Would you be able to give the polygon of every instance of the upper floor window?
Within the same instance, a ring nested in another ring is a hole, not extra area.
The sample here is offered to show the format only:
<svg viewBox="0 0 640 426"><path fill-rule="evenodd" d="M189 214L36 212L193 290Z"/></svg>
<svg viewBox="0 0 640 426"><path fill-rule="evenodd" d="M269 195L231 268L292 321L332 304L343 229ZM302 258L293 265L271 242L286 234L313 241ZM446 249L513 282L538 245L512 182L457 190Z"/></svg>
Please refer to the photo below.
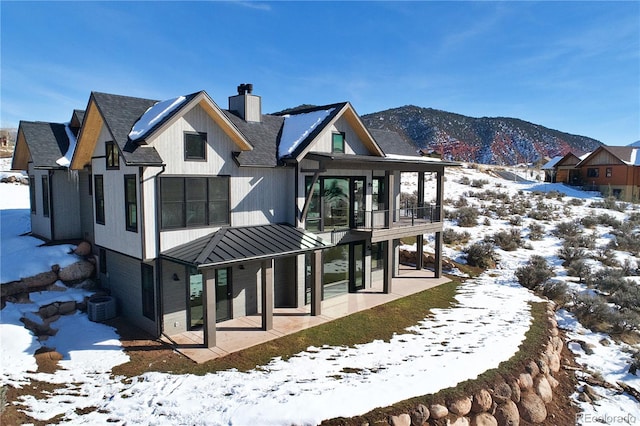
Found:
<svg viewBox="0 0 640 426"><path fill-rule="evenodd" d="M94 175L94 187L95 209L95 219L96 223L104 225L105 223L105 213L104 196L103 175Z"/></svg>
<svg viewBox="0 0 640 426"><path fill-rule="evenodd" d="M599 169L597 168L588 168L587 171L587 177L590 177L595 178L599 177Z"/></svg>
<svg viewBox="0 0 640 426"><path fill-rule="evenodd" d="M612 169L611 167L607 167L606 170L606 177L612 177Z"/></svg>
<svg viewBox="0 0 640 426"><path fill-rule="evenodd" d="M184 134L184 160L206 160L206 149L207 133L193 133L189 132Z"/></svg>
<svg viewBox="0 0 640 426"><path fill-rule="evenodd" d="M50 206L49 191L50 193L49 185L49 181L48 176L42 176L42 192L43 212L43 216L45 217L49 217L50 215Z"/></svg>
<svg viewBox="0 0 640 426"><path fill-rule="evenodd" d="M136 179L136 175L124 175L125 195L125 206L126 228L127 231L137 232L137 202Z"/></svg>
<svg viewBox="0 0 640 426"><path fill-rule="evenodd" d="M344 132L340 132L342 133L333 133L332 136L332 153L345 153L345 136Z"/></svg>
<svg viewBox="0 0 640 426"><path fill-rule="evenodd" d="M161 177L161 229L171 229L210 226L220 226L230 224L230 203L229 176L217 176L215 177Z"/></svg>
<svg viewBox="0 0 640 426"><path fill-rule="evenodd" d="M108 169L119 169L119 154L117 145L113 141L109 141L105 143L106 167Z"/></svg>

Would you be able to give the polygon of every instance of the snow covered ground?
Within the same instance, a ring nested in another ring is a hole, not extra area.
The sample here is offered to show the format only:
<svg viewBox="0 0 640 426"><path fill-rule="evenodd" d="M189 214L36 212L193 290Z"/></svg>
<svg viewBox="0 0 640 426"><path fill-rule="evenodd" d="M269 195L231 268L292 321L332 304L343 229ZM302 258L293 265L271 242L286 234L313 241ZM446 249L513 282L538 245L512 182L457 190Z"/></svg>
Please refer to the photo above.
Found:
<svg viewBox="0 0 640 426"><path fill-rule="evenodd" d="M548 233L544 239L530 242L531 248L508 252L498 250L501 259L497 267L459 287L456 307L438 311L388 342L376 341L354 347L328 347L310 348L286 361L277 359L246 373L231 370L202 376L149 373L126 381L109 375L111 368L128 360L113 329L102 324L90 322L84 314L62 317L53 325L61 331L48 343L65 356L55 374L37 373L33 354L40 344L19 320L54 300L79 300L86 294L82 289L31 294L32 304L8 304L1 312L0 329L1 345L0 384L18 386L33 380L62 384L63 388L43 399L27 398L19 402L27 406L27 414L43 422L61 413L70 424L273 424L315 424L327 418L352 416L411 397L431 393L474 377L514 355L530 323L529 302L539 299L517 283L514 273L534 253L544 255L555 268L559 278L566 277L555 254L561 241ZM639 389L640 378L626 373L625 367L631 347L613 342L607 346L602 345L602 336L585 329L565 310L558 313L559 324L568 330L569 339L588 341L595 347L589 356L573 343L569 347L579 355L578 361L614 383L619 380ZM32 238L18 236L28 230L28 189L24 186L0 183L0 223L2 234L0 245L0 269L3 277L24 276L21 258L11 258L12 247ZM464 177L488 180L485 188L516 194L520 191L561 191L572 197L589 198L593 195L557 185L508 182L471 169L463 168L447 172L446 199L456 200L473 188L457 183ZM640 422L640 406L627 395L618 395L598 389L605 398L596 405L580 403L585 415L578 420L580 424L591 424L592 420L626 416ZM50 269L48 263L64 263L76 260L66 247L54 254L28 241L29 250L44 263L27 267L33 274ZM473 232L472 242L510 227L508 221L492 218L484 225L482 217ZM571 206L557 221L593 213L593 209L582 206ZM460 247L446 247L446 256L463 261ZM413 192L415 184L409 179L403 185L404 191ZM551 220L543 224L548 232L558 222ZM445 226L466 231L450 221ZM622 219L626 213L607 211ZM562 205L562 201L553 199L547 202ZM96 407L83 415L86 407ZM479 201L468 196L470 204ZM530 219L524 218L523 229Z"/></svg>

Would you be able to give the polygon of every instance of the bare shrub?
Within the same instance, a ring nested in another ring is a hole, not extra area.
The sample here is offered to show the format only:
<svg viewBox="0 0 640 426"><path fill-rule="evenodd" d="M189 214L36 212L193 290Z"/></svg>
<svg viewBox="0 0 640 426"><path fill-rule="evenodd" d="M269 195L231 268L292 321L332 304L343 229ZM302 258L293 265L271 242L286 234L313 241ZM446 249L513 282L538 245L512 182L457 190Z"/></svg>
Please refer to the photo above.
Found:
<svg viewBox="0 0 640 426"><path fill-rule="evenodd" d="M444 244L451 245L466 244L470 239L470 233L466 231L458 232L451 228L448 228L443 231L442 236Z"/></svg>
<svg viewBox="0 0 640 426"><path fill-rule="evenodd" d="M478 210L472 207L462 207L455 212L455 217L458 223L458 226L465 227L473 227L477 225L478 214Z"/></svg>
<svg viewBox="0 0 640 426"><path fill-rule="evenodd" d="M535 222L532 222L529 226L529 239L533 241L541 240L544 236L544 230L543 226Z"/></svg>
<svg viewBox="0 0 640 426"><path fill-rule="evenodd" d="M571 206L581 206L584 204L584 200L579 198L570 198L567 203Z"/></svg>
<svg viewBox="0 0 640 426"><path fill-rule="evenodd" d="M583 259L577 259L570 262L567 267L567 271L568 275L580 278L579 279L579 282L584 283L591 274L591 269Z"/></svg>
<svg viewBox="0 0 640 426"><path fill-rule="evenodd" d="M568 286L564 282L558 281L548 281L540 286L541 294L560 305L564 305L566 303L570 300L570 296L568 290Z"/></svg>
<svg viewBox="0 0 640 426"><path fill-rule="evenodd" d="M470 185L471 182L468 176L462 176L459 181L460 184L465 185Z"/></svg>
<svg viewBox="0 0 640 426"><path fill-rule="evenodd" d="M477 188L481 188L485 185L489 184L489 181L485 179L475 179L471 182L471 186Z"/></svg>
<svg viewBox="0 0 640 426"><path fill-rule="evenodd" d="M578 247L573 246L570 242L565 242L561 248L559 249L557 254L559 258L563 259L565 261L561 264L564 266L569 266L572 262L583 259L587 256L587 252L584 248Z"/></svg>
<svg viewBox="0 0 640 426"><path fill-rule="evenodd" d="M522 240L521 233L520 229L516 228L512 228L508 231L500 231L490 237L490 241L493 241L495 245L506 251L514 251L518 249L522 244Z"/></svg>
<svg viewBox="0 0 640 426"><path fill-rule="evenodd" d="M578 235L582 232L582 228L579 222L575 221L565 221L567 222L562 222L558 224L553 232L557 237L561 238L565 238L574 237Z"/></svg>
<svg viewBox="0 0 640 426"><path fill-rule="evenodd" d="M515 273L519 283L526 288L534 290L543 284L553 276L553 269L548 264L545 258L539 255L532 255L527 264L517 269Z"/></svg>
<svg viewBox="0 0 640 426"><path fill-rule="evenodd" d="M522 217L518 215L514 215L516 216L512 216L509 220L509 223L514 226L522 226Z"/></svg>
<svg viewBox="0 0 640 426"><path fill-rule="evenodd" d="M476 242L467 247L464 251L466 255L468 265L475 266L485 269L492 268L496 266L494 246L492 243L484 241L485 242Z"/></svg>

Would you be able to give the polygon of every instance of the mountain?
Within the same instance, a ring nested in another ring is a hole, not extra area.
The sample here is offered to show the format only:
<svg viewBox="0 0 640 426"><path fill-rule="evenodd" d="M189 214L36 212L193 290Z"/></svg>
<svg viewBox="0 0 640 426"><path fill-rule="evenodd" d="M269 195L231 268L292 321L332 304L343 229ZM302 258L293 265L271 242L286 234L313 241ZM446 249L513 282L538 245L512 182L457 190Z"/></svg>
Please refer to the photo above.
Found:
<svg viewBox="0 0 640 426"><path fill-rule="evenodd" d="M510 165L539 161L545 157L552 157L565 154L570 151L578 155L592 151L603 143L591 138L565 133L518 119L501 117L491 118L476 118L429 108L424 108L410 105L361 116L367 128L392 130L414 143L417 148L440 153L447 159L487 164Z"/></svg>

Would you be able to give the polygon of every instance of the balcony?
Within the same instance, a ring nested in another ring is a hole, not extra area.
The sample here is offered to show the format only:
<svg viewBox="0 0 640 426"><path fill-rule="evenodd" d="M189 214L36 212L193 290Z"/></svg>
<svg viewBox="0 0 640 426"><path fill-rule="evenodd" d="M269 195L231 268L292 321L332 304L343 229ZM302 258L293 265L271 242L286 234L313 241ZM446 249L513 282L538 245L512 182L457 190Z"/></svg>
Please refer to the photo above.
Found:
<svg viewBox="0 0 640 426"><path fill-rule="evenodd" d="M372 242L384 240L391 237L400 238L430 232L440 231L442 227L442 218L441 205L430 204L422 207L408 206L391 211L387 210L360 210L352 214L348 208L327 210L323 217L307 217L307 230L321 234L326 233L331 235L331 241L336 244L353 231L367 232L371 233ZM391 225L388 219L390 212L392 217Z"/></svg>

